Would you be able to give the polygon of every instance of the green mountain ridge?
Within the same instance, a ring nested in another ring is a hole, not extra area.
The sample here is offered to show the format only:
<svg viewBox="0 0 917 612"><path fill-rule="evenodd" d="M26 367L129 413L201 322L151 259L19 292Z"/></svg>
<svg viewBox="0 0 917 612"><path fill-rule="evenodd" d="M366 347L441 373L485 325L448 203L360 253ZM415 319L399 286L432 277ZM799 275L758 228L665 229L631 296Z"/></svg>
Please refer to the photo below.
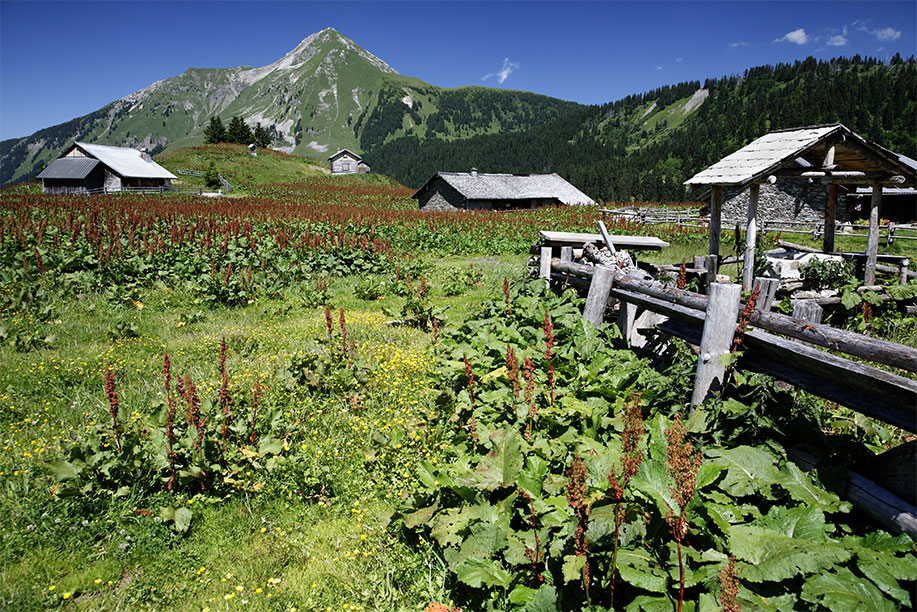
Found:
<svg viewBox="0 0 917 612"><path fill-rule="evenodd" d="M272 64L255 68L244 66L226 69L190 68L180 75L164 79L87 115L39 131L27 137L0 142L0 181L4 185L29 179L74 141L136 147L147 146L154 153L203 143L203 129L212 117L241 117L249 124L261 123L271 134L273 149L323 159L342 147L359 153L406 134L433 135L449 139L528 128L563 115L580 105L527 92L471 87L452 89L439 88L415 78L399 75L392 67L329 27L304 39L297 47Z"/></svg>
<svg viewBox="0 0 917 612"><path fill-rule="evenodd" d="M388 174L406 186L418 188L436 171L459 171L474 167L486 172L556 172L598 201L650 200L675 202L690 197L682 183L695 173L771 130L837 122L897 153L917 158L917 64L913 57L905 60L897 56L887 63L857 56L820 61L810 58L792 63L750 68L740 75L681 83L638 94L602 106L582 107L537 127L507 133L476 135L458 143L407 135L393 138L363 155L376 171Z"/></svg>

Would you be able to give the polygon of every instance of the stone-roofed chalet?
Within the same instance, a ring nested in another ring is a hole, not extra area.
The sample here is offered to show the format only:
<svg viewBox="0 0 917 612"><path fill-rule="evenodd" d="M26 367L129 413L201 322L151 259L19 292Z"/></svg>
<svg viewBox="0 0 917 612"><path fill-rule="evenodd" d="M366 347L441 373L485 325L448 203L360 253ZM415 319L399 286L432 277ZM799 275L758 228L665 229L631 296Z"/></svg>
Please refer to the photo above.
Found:
<svg viewBox="0 0 917 612"><path fill-rule="evenodd" d="M64 194L84 194L110 192L134 189L167 190L171 188L174 175L153 161L149 153L145 150L77 142L59 158L51 162L37 177L42 180L43 193Z"/></svg>
<svg viewBox="0 0 917 612"><path fill-rule="evenodd" d="M596 205L593 200L557 174L540 174L524 175L479 173L474 169L469 173L451 172L439 172L426 182L412 197L418 200L421 210L434 211L467 209L496 210L531 209L553 205Z"/></svg>

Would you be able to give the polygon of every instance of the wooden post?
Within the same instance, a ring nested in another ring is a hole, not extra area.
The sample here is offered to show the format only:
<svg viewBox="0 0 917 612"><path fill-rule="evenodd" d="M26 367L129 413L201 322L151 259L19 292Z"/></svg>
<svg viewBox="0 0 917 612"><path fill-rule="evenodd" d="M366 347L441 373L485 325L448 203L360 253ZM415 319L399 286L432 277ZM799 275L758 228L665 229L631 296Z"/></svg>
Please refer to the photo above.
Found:
<svg viewBox="0 0 917 612"><path fill-rule="evenodd" d="M613 284L615 271L611 268L606 266L597 265L591 282L584 307L582 316L585 320L589 321L598 327L604 320L604 316L609 294Z"/></svg>
<svg viewBox="0 0 917 612"><path fill-rule="evenodd" d="M620 305L617 325L624 340L626 346L630 346L630 338L633 331L638 309L637 305L621 301Z"/></svg>
<svg viewBox="0 0 917 612"><path fill-rule="evenodd" d="M906 259L901 260L900 267L900 284L904 285L908 283L908 278L909 258L904 258Z"/></svg>
<svg viewBox="0 0 917 612"><path fill-rule="evenodd" d="M837 203L837 185L831 182L828 186L828 196L824 229L823 250L826 253L833 252L835 247L835 231Z"/></svg>
<svg viewBox="0 0 917 612"><path fill-rule="evenodd" d="M816 300L804 299L806 300L798 300L794 302L793 307L792 317L798 319L812 323L820 323L823 315L823 310Z"/></svg>
<svg viewBox="0 0 917 612"><path fill-rule="evenodd" d="M708 298L694 387L691 400L692 405L701 405L711 392L718 391L721 387L725 373L725 367L718 358L730 352L735 332L741 293L741 286L737 284L714 283L709 287Z"/></svg>
<svg viewBox="0 0 917 612"><path fill-rule="evenodd" d="M706 271L706 284L707 290L709 293L709 287L715 283L719 265L719 256L714 254L715 255L708 255L704 257L704 267Z"/></svg>
<svg viewBox="0 0 917 612"><path fill-rule="evenodd" d="M894 240L893 235L894 232L892 222L889 220L887 227L886 241L885 246L888 247L892 244Z"/></svg>
<svg viewBox="0 0 917 612"><path fill-rule="evenodd" d="M539 277L546 279L546 283L550 285L551 264L552 252L552 246L540 247L540 258Z"/></svg>
<svg viewBox="0 0 917 612"><path fill-rule="evenodd" d="M719 255L721 227L722 197L723 187L719 185L713 185L711 195L709 231L709 253L715 255Z"/></svg>
<svg viewBox="0 0 917 612"><path fill-rule="evenodd" d="M872 195L870 205L869 227L867 241L867 256L864 280L864 285L874 285L875 281L879 234L879 211L881 202L882 190L882 185L875 182L872 186Z"/></svg>
<svg viewBox="0 0 917 612"><path fill-rule="evenodd" d="M560 254L560 261L573 261L573 247L569 246L561 247Z"/></svg>
<svg viewBox="0 0 917 612"><path fill-rule="evenodd" d="M773 278L757 277L754 282L760 286L760 290L758 300L756 304L756 310L767 311L771 309L780 280Z"/></svg>
<svg viewBox="0 0 917 612"><path fill-rule="evenodd" d="M748 291L752 291L752 283L754 276L755 250L756 246L757 224L757 211L760 188L759 184L754 184L749 187L749 198L747 218L745 247L743 269L743 290Z"/></svg>

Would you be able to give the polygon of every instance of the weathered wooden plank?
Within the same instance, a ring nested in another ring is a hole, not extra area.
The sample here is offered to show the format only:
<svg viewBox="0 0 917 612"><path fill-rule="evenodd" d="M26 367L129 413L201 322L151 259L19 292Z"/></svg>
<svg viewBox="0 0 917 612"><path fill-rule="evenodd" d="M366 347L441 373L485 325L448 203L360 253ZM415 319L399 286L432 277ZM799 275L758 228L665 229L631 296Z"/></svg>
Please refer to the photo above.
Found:
<svg viewBox="0 0 917 612"><path fill-rule="evenodd" d="M760 185L754 184L749 187L749 198L746 227L746 236L743 267L743 281L742 286L744 291L751 291L754 277L754 270L757 228L757 210L759 198Z"/></svg>
<svg viewBox="0 0 917 612"><path fill-rule="evenodd" d="M770 374L805 390L880 420L911 432L917 432L917 382L864 364L859 363L759 330L746 330L743 342L746 348L739 362L740 367Z"/></svg>
<svg viewBox="0 0 917 612"><path fill-rule="evenodd" d="M560 259L563 261L573 261L574 255L572 246L565 246L560 248Z"/></svg>
<svg viewBox="0 0 917 612"><path fill-rule="evenodd" d="M691 403L697 405L703 403L711 393L719 392L724 379L725 367L718 357L729 353L733 341L739 309L741 293L741 286L737 284L712 283L709 288L708 302L705 316L705 320Z"/></svg>
<svg viewBox="0 0 917 612"><path fill-rule="evenodd" d="M719 255L722 211L722 197L723 187L720 185L713 185L711 193L711 198L709 228L709 254L714 255Z"/></svg>
<svg viewBox="0 0 917 612"><path fill-rule="evenodd" d="M542 278L549 278L551 273L552 265L552 247L541 247L540 254L539 277Z"/></svg>
<svg viewBox="0 0 917 612"><path fill-rule="evenodd" d="M605 266L595 266L595 272L587 296L582 315L583 318L598 327L603 321L609 294L615 277L615 273L613 269Z"/></svg>
<svg viewBox="0 0 917 612"><path fill-rule="evenodd" d="M820 323L823 315L823 310L819 304L814 300L795 300L793 307L792 318L811 323Z"/></svg>
<svg viewBox="0 0 917 612"><path fill-rule="evenodd" d="M633 332L638 309L636 304L624 302L620 302L619 313L617 321L617 325L624 341L626 346L630 346L630 339Z"/></svg>
<svg viewBox="0 0 917 612"><path fill-rule="evenodd" d="M875 284L876 267L878 249L879 229L879 211L881 203L882 190L881 186L877 184L873 184L870 205L869 230L867 240L867 255L865 272L864 277L864 284L869 285Z"/></svg>
<svg viewBox="0 0 917 612"><path fill-rule="evenodd" d="M770 311L778 288L780 283L780 279L760 277L756 277L755 282L760 288L758 300L756 304L756 309L763 311Z"/></svg>
<svg viewBox="0 0 917 612"><path fill-rule="evenodd" d="M827 253L833 252L835 247L836 214L837 206L837 186L834 182L828 185L828 195L824 228L823 247L823 251ZM831 157L833 158L833 147L831 147L832 153Z"/></svg>
<svg viewBox="0 0 917 612"><path fill-rule="evenodd" d="M616 249L614 244L609 235L603 221L599 220L597 224L604 242L611 253L616 253Z"/></svg>
<svg viewBox="0 0 917 612"><path fill-rule="evenodd" d="M587 242L602 243L604 238L600 234L545 231L539 231L540 242L557 246L576 246L581 247ZM634 236L610 235L611 240L617 248L636 250L660 250L670 244L658 238L649 236Z"/></svg>

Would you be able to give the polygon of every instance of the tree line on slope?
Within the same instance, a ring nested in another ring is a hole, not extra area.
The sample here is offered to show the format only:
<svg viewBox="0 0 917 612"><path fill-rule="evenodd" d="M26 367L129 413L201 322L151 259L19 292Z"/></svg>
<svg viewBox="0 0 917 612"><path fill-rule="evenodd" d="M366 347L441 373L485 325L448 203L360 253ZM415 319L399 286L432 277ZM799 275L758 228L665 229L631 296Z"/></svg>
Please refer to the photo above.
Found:
<svg viewBox="0 0 917 612"><path fill-rule="evenodd" d="M401 137L368 152L364 157L376 169L411 187L418 187L437 171L466 171L473 166L487 172L536 173L556 171L595 199L610 201L644 200L677 201L691 198L682 183L693 174L771 130L839 122L868 139L901 154L917 158L917 133L912 129L917 112L917 61L896 56L888 62L857 56L824 61L811 58L793 63L748 68L743 74L708 80L702 85L710 93L702 105L678 127L668 128L661 121L649 130L642 114L654 100L654 114L691 94L700 84L696 80L633 96L603 106L579 107L549 123L521 131L486 135L450 142L435 138Z"/></svg>
<svg viewBox="0 0 917 612"><path fill-rule="evenodd" d="M260 122L256 123L254 129L250 128L239 116L235 116L230 119L228 126L224 125L220 117L213 115L204 130L205 144L230 143L247 145L252 143L261 148L268 148L271 144L271 137L267 130L261 126Z"/></svg>

